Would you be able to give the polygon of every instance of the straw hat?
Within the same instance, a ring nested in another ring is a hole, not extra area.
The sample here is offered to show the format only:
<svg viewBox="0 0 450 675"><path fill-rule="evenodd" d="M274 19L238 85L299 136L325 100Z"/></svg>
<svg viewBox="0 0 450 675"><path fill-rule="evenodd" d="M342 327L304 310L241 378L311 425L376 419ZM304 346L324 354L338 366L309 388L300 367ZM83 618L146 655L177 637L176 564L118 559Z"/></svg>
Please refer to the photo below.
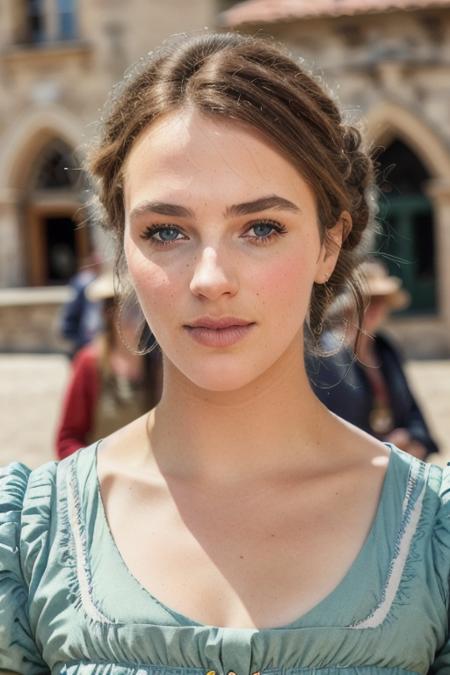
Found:
<svg viewBox="0 0 450 675"><path fill-rule="evenodd" d="M358 271L362 278L366 293L371 297L384 297L392 309L398 310L406 307L410 302L410 295L402 287L402 280L395 276L390 276L388 271L384 265L378 261L369 261L361 264Z"/></svg>
<svg viewBox="0 0 450 675"><path fill-rule="evenodd" d="M92 302L96 302L112 298L116 295L114 287L113 271L106 271L102 273L87 286L85 290L85 294L88 300Z"/></svg>

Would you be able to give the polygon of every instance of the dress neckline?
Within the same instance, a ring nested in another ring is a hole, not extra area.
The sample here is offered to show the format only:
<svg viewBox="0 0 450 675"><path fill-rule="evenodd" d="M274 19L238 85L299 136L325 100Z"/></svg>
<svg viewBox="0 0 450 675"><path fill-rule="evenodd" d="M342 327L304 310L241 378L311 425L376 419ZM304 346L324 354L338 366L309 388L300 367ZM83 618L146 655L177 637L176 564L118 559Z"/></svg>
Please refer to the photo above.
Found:
<svg viewBox="0 0 450 675"><path fill-rule="evenodd" d="M348 594L355 589L354 577L362 580L367 572L367 566L373 562L373 554L380 530L389 520L386 515L391 487L395 472L396 456L400 451L390 444L385 444L390 450L386 469L375 514L366 537L353 561L336 586L312 607L291 622L278 626L258 628L216 626L198 621L176 610L163 602L138 580L127 565L116 543L110 528L102 499L98 474L98 451L103 439L101 439L84 450L90 454L89 462L92 466L88 476L93 484L88 486L88 492L94 495L96 507L96 521L108 543L110 556L107 562L110 573L120 572L124 581L132 586L134 593L138 592L142 597L143 602L148 604L149 610L157 606L173 619L178 626L215 629L221 631L237 631L244 635L272 631L290 630L316 624L318 618L336 610L348 600ZM95 549L95 538L89 544Z"/></svg>

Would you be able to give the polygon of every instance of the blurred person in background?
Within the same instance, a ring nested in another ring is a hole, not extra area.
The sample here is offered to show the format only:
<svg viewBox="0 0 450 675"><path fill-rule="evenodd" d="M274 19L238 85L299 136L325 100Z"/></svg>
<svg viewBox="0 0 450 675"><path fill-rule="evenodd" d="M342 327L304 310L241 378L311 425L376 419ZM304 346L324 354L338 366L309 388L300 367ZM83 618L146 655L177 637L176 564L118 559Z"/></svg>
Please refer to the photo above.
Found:
<svg viewBox="0 0 450 675"><path fill-rule="evenodd" d="M87 298L85 293L86 289L101 272L102 264L100 257L96 252L92 252L82 263L78 272L70 281L71 297L62 310L60 322L60 331L62 336L71 343L70 357L73 359L77 352L91 341L100 329L102 320L100 304Z"/></svg>
<svg viewBox="0 0 450 675"><path fill-rule="evenodd" d="M71 374L64 399L56 436L56 453L59 460L96 440L109 434L130 422L155 406L160 397L162 384L162 363L160 351L156 349L144 355L131 351L136 347L142 322L137 306L121 306L116 303L112 272L105 272L86 287L86 300L101 308L103 328L90 344L80 349L73 361Z"/></svg>
<svg viewBox="0 0 450 675"><path fill-rule="evenodd" d="M438 447L431 434L419 405L410 388L398 349L390 338L381 329L392 311L405 308L411 302L408 293L401 288L401 279L389 275L384 265L380 261L371 260L362 264L357 273L361 276L368 294L368 304L364 314L363 326L356 345L355 354L349 344L354 337L350 329L340 344L336 343L337 338L330 333L323 333L322 344L331 355L307 360L311 383L316 394L331 411L379 439L389 442L423 460L430 454L438 452ZM350 315L345 323L350 324Z"/></svg>

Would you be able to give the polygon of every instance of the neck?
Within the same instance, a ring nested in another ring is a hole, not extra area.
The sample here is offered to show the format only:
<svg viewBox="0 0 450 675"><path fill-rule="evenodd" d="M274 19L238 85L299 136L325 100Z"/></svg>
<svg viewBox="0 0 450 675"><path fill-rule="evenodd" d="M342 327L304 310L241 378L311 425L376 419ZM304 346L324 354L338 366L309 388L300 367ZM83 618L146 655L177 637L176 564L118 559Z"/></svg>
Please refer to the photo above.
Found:
<svg viewBox="0 0 450 675"><path fill-rule="evenodd" d="M206 390L195 386L165 359L164 366L164 383L162 399L149 418L149 432L153 453L162 472L192 477L228 481L247 481L256 475L272 474L287 471L292 464L302 460L308 462L320 443L321 435L329 422L330 415L317 400L311 390L305 371L302 350L297 339L282 357L258 379L238 390L219 392Z"/></svg>

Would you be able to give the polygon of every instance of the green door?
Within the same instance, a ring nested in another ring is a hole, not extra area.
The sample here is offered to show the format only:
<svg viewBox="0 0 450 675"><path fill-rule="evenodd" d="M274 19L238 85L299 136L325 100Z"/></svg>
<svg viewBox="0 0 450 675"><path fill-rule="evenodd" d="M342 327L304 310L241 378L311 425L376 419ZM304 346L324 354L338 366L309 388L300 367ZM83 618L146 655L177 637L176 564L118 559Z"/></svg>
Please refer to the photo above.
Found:
<svg viewBox="0 0 450 675"><path fill-rule="evenodd" d="M384 203L381 204L378 219L381 230L377 236L376 253L388 267L391 274L402 278L404 286L411 296L411 304L403 313L433 313L436 309L436 285L434 259L434 222L432 205L429 199L422 194L384 197Z"/></svg>

